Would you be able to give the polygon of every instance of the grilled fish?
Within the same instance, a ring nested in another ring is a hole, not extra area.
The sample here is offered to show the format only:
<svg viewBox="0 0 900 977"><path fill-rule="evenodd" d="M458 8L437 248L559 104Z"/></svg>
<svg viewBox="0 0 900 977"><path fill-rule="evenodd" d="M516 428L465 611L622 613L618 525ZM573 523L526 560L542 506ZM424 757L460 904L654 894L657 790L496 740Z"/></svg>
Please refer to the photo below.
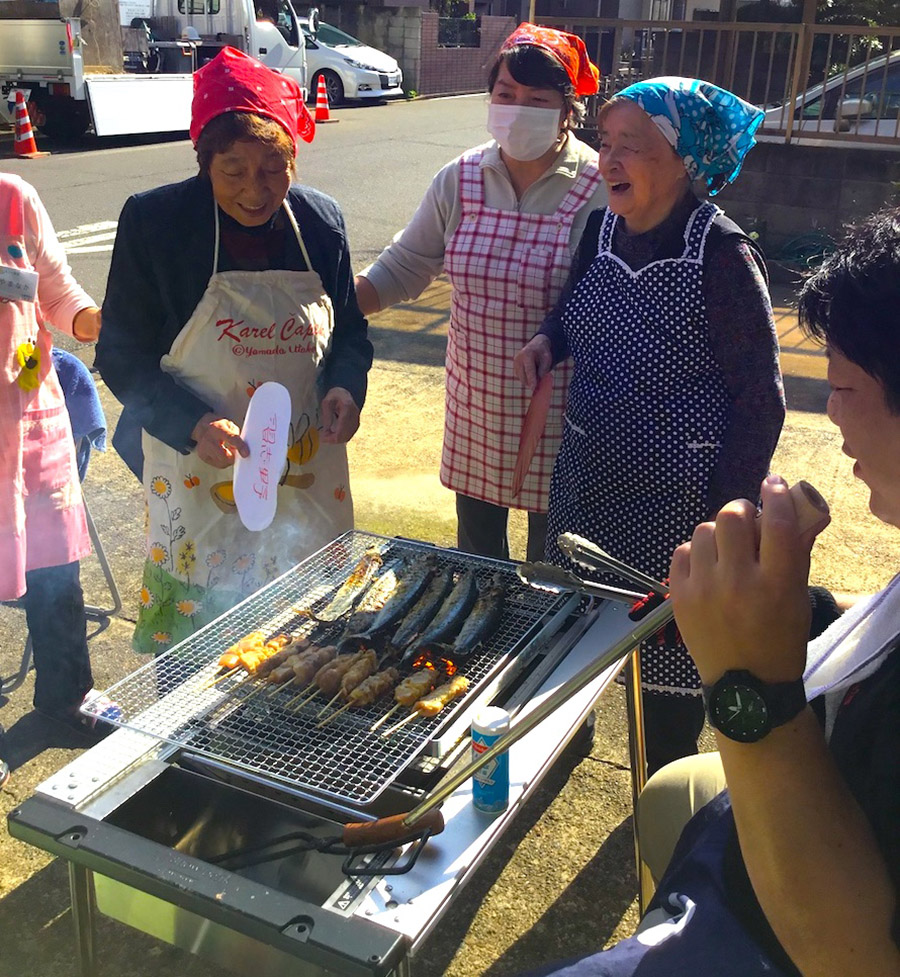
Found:
<svg viewBox="0 0 900 977"><path fill-rule="evenodd" d="M501 576L497 575L479 594L471 612L464 622L454 640L445 643L433 641L427 643L423 640L416 650L421 653L436 654L458 665L480 649L484 643L496 632L502 618L506 596L506 587Z"/></svg>
<svg viewBox="0 0 900 977"><path fill-rule="evenodd" d="M402 578L394 567L384 569L375 577L357 603L347 622L345 633L345 637L365 632L373 623L376 617L400 586ZM339 647L343 646L340 641Z"/></svg>
<svg viewBox="0 0 900 977"><path fill-rule="evenodd" d="M453 586L452 576L447 570L439 572L434 576L417 602L403 619L390 641L390 645L397 653L405 650L429 625L450 593Z"/></svg>
<svg viewBox="0 0 900 977"><path fill-rule="evenodd" d="M364 627L353 628L354 619L358 616L354 611L345 636L339 645L342 649L348 645L359 647L368 647L398 625L408 614L425 591L436 569L433 559L427 555L412 561L404 561L399 570L400 579L393 592L389 595L381 608Z"/></svg>
<svg viewBox="0 0 900 977"><path fill-rule="evenodd" d="M368 548L352 572L339 588L333 599L319 612L309 612L316 620L326 622L334 621L350 611L365 591L383 561L380 549L375 546Z"/></svg>
<svg viewBox="0 0 900 977"><path fill-rule="evenodd" d="M452 591L440 608L430 625L406 652L401 660L401 664L409 664L426 648L441 645L453 639L459 632L472 609L478 596L478 591L474 570L467 570L459 578Z"/></svg>

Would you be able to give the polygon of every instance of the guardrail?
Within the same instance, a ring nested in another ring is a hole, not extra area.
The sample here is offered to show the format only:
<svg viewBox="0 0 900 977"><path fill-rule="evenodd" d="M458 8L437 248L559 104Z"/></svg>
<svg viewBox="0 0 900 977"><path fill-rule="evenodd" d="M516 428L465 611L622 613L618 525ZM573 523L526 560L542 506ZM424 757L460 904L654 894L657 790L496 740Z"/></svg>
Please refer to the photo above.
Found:
<svg viewBox="0 0 900 977"><path fill-rule="evenodd" d="M766 141L799 141L805 144L865 143L895 149L900 148L900 28L854 26L692 21L647 21L592 18L538 18L538 23L567 30L582 36L602 75L600 95L588 107L588 127L601 101L635 81L668 74L704 78L732 91L767 111L758 135Z"/></svg>

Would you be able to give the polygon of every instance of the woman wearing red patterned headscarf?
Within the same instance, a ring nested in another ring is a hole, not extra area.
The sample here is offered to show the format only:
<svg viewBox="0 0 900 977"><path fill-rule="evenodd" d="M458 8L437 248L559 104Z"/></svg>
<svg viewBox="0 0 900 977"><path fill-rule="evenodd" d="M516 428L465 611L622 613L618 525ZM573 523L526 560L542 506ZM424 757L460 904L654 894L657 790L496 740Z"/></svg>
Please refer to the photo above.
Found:
<svg viewBox="0 0 900 977"><path fill-rule="evenodd" d="M577 35L524 23L506 39L489 72L487 129L494 139L463 154L439 171L409 224L355 282L361 309L367 314L416 297L444 270L452 285L451 316L446 363L446 402L441 482L456 493L459 548L499 559L508 557L507 522L510 507L528 510L528 558L543 556L550 475L560 442L568 375L558 374L546 426L520 490L513 485L517 453L530 396L516 381L511 368L514 354L533 334L559 296L589 213L607 203L595 152L571 132L583 114L582 98L597 92L599 74Z"/></svg>
<svg viewBox="0 0 900 977"><path fill-rule="evenodd" d="M136 472L141 464L149 512L146 560L134 643L137 650L161 652L353 525L345 444L357 430L373 352L355 299L344 220L335 201L311 188L293 185L297 136L311 142L315 129L296 82L227 47L196 74L191 130L200 168L197 177L129 198L121 214L102 315L104 330L95 359L102 376L125 409L113 443ZM276 520L262 533L247 532L236 515L230 470L237 455L248 455L239 430L256 387L277 380L289 389L292 407L287 466L278 476ZM143 428L142 455L132 433Z"/></svg>

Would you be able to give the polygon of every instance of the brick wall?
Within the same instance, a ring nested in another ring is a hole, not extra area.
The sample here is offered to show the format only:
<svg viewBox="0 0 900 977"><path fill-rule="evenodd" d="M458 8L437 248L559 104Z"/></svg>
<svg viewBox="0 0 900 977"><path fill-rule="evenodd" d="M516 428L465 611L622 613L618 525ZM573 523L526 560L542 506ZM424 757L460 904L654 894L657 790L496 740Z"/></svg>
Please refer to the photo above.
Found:
<svg viewBox="0 0 900 977"><path fill-rule="evenodd" d="M487 75L503 41L517 25L516 18L510 17L482 16L481 21L481 46L477 48L443 48L438 46L438 14L423 10L421 17L421 65L418 90L420 94L437 94L478 92L485 91Z"/></svg>
<svg viewBox="0 0 900 977"><path fill-rule="evenodd" d="M810 147L761 142L751 150L735 183L712 199L745 229L758 228L768 257L773 258L791 239L820 230L834 237L840 236L843 227L885 206L896 205L900 176L900 155L895 151L841 147Z"/></svg>

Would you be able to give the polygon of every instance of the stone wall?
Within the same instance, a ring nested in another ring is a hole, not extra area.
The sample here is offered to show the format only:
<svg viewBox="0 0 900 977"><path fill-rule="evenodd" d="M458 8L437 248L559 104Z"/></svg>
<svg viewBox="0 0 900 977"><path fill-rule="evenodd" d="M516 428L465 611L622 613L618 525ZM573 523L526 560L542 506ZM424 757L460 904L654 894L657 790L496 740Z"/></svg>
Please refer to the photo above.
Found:
<svg viewBox="0 0 900 977"><path fill-rule="evenodd" d="M823 232L833 237L840 236L843 227L885 206L897 204L900 187L900 151L853 147L808 147L778 143L761 143L750 150L737 181L713 199L744 229L757 229L768 257L778 259L786 244L802 235Z"/></svg>
<svg viewBox="0 0 900 977"><path fill-rule="evenodd" d="M477 48L447 48L438 46L438 14L423 10L421 17L421 46L422 56L418 90L419 94L442 94L480 92L485 90L488 71L503 41L517 25L516 17L481 16L481 46Z"/></svg>

